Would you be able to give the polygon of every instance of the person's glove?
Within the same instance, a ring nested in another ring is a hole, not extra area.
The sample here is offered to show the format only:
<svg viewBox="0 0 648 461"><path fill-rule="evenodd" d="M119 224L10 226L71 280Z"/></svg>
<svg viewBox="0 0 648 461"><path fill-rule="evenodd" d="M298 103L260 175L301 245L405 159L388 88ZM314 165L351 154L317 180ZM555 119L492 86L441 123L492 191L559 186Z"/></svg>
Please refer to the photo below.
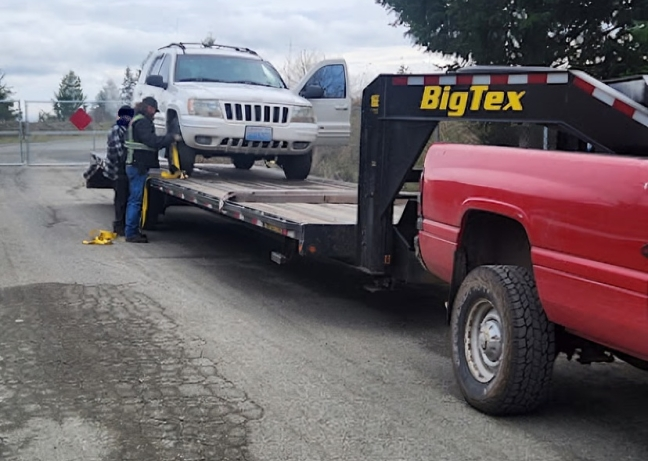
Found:
<svg viewBox="0 0 648 461"><path fill-rule="evenodd" d="M178 142L182 140L182 136L181 135L176 133L176 134L173 135L173 137L174 141Z"/></svg>

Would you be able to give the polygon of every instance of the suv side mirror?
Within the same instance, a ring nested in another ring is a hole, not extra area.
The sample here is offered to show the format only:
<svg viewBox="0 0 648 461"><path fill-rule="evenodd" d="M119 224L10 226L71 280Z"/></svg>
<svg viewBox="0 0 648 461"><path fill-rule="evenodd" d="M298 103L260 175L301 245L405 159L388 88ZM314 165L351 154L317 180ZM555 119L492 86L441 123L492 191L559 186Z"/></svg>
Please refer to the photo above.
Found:
<svg viewBox="0 0 648 461"><path fill-rule="evenodd" d="M325 92L323 88L317 85L307 85L302 91L300 95L307 99L318 99L323 97Z"/></svg>
<svg viewBox="0 0 648 461"><path fill-rule="evenodd" d="M146 78L145 82L147 85L165 89L167 88L167 86L163 80L163 77L159 75L151 75Z"/></svg>

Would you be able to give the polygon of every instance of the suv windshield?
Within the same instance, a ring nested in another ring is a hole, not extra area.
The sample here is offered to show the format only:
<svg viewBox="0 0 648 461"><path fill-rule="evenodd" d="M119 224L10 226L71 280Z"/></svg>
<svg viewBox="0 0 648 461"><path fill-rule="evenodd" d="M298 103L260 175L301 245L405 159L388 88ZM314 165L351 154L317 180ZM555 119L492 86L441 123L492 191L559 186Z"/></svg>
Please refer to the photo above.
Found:
<svg viewBox="0 0 648 461"><path fill-rule="evenodd" d="M211 82L240 83L280 88L287 88L278 73L270 63L261 60L228 56L186 54L177 56L175 75L175 82Z"/></svg>

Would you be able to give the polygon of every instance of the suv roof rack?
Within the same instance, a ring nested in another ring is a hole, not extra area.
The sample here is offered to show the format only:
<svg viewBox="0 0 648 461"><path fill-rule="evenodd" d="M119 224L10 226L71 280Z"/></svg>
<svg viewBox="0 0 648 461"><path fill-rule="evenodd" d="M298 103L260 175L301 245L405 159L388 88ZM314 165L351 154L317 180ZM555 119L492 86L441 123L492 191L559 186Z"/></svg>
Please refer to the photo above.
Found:
<svg viewBox="0 0 648 461"><path fill-rule="evenodd" d="M175 42L159 48L159 50L176 46L180 48L184 53L188 46L196 47L200 47L210 49L214 48L227 49L231 49L236 51L243 52L259 56L258 53L248 48L244 47L231 46L227 45L212 43L214 44L210 44L202 42L181 42L175 43Z"/></svg>

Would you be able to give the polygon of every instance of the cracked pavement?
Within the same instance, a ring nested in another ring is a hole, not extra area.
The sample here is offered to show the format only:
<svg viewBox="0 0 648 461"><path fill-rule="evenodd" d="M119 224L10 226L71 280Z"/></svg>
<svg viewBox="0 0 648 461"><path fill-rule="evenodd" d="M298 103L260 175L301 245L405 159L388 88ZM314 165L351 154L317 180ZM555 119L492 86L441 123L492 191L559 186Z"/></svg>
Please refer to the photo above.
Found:
<svg viewBox="0 0 648 461"><path fill-rule="evenodd" d="M648 452L648 374L624 364L582 366L562 359L557 362L551 402L538 414L508 419L489 418L474 411L462 401L452 375L442 300L437 293L412 291L374 295L361 291L362 276L338 266L305 261L281 268L268 259L274 244L259 235L190 208L171 209L160 230L148 233L152 243L141 245L86 246L81 243L91 229L108 229L112 220L111 192L83 189L82 168L48 167L0 167L0 457L3 461L150 460L415 460L572 461L645 460Z"/></svg>
<svg viewBox="0 0 648 461"><path fill-rule="evenodd" d="M209 359L191 351L177 333L177 326L157 302L126 287L104 285L90 286L55 284L28 285L0 290L0 370L1 378L0 406L4 413L13 416L0 422L0 433L5 434L0 450L0 460L18 459L24 447L23 457L32 459L49 449L68 451L63 458L60 452L48 454L46 459L118 459L122 460L167 459L197 460L202 459L246 460L247 431L245 423L263 417L262 408L248 399L244 392L218 373L216 365ZM39 436L39 426L61 425L59 437L70 440L62 446L54 441L34 445L30 442ZM71 443L75 438L83 442L86 453L80 458L71 451Z"/></svg>

